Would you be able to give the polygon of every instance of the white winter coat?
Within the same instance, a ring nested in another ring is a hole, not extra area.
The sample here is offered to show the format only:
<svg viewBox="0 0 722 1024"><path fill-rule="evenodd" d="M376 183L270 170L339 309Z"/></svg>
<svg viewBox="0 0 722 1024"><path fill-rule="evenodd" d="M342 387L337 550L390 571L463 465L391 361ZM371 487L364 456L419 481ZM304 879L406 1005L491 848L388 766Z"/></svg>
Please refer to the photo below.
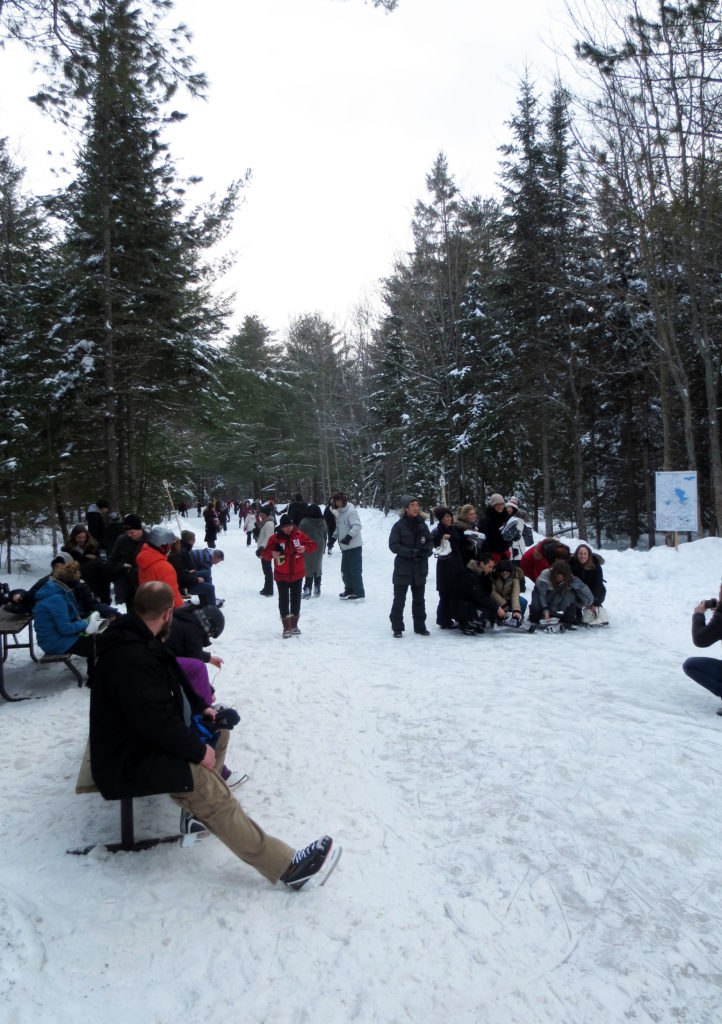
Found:
<svg viewBox="0 0 722 1024"><path fill-rule="evenodd" d="M336 530L334 535L338 540L341 550L348 550L362 546L361 527L361 521L355 506L348 502L344 507L335 510L336 516ZM347 544L342 543L343 539L350 534L351 539Z"/></svg>
<svg viewBox="0 0 722 1024"><path fill-rule="evenodd" d="M257 550L262 551L265 547L268 541L274 532L275 528L273 518L269 516L262 525L257 540Z"/></svg>

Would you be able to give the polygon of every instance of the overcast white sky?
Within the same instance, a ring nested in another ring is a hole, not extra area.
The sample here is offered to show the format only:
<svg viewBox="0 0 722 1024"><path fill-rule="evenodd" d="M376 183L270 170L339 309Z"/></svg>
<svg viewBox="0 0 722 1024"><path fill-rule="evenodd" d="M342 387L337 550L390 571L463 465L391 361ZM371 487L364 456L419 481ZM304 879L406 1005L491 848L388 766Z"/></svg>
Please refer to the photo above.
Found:
<svg viewBox="0 0 722 1024"><path fill-rule="evenodd" d="M251 168L253 177L230 242L239 257L226 285L236 291L236 322L253 312L282 335L292 316L316 310L342 327L351 308L376 292L378 280L390 271L395 253L406 248L414 202L424 194L425 176L441 149L463 193L488 195L495 192L499 145L510 138L505 123L512 115L525 62L545 92L555 69L554 45L570 52L564 0L517 0L507 4L483 0L400 0L399 10L390 15L359 0L176 0L176 20L184 20L195 36L191 48L211 82L208 103L180 103L190 117L168 137L180 171L204 177L203 189L222 190L227 181ZM10 136L19 160L28 166L30 185L49 188L48 168L59 161L46 150L62 148L48 123L25 100L34 87L20 66L28 61L9 51L0 52L0 131Z"/></svg>

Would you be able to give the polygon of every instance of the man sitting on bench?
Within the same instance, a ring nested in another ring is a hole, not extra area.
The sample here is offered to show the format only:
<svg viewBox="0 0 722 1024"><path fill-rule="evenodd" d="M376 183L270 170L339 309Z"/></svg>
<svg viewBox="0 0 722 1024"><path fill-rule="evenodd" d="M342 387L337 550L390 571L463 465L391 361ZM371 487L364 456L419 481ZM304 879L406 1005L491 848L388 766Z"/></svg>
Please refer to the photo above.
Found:
<svg viewBox="0 0 722 1024"><path fill-rule="evenodd" d="M169 635L173 611L173 592L167 584L153 580L138 587L132 611L114 622L98 643L98 660L94 671L90 708L90 748L93 779L104 798L112 799L168 793L181 808L181 833L192 834L200 829L211 831L241 859L274 883L280 881L297 890L311 880L323 884L334 865L339 851L328 835L299 851L269 835L247 816L220 775L230 734L222 729L215 749L204 742L191 720L195 713L213 721L215 714L194 692L164 641Z"/></svg>

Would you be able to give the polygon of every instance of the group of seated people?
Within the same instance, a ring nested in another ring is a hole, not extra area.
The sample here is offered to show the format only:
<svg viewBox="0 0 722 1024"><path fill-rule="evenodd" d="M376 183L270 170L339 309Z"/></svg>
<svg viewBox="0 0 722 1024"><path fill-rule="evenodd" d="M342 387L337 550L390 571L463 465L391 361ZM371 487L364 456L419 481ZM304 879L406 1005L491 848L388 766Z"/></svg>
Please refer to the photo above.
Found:
<svg viewBox="0 0 722 1024"><path fill-rule="evenodd" d="M110 587L114 585L116 603L131 608L137 587L146 582L162 581L172 589L174 609L179 612L195 599L199 608L218 615L210 617L217 627L223 602L216 597L211 570L225 557L220 550L194 550L195 534L185 530L178 539L168 527L158 526L146 531L139 516L130 513L120 523L122 531L108 553L83 523L73 527L66 543L51 561L50 574L44 576L28 590L13 590L7 606L16 613L32 615L39 645L47 655L76 654L88 658L90 670L95 654L94 635L122 613L110 601Z"/></svg>
<svg viewBox="0 0 722 1024"><path fill-rule="evenodd" d="M39 644L46 653L78 654L88 658L88 684L91 688L90 745L93 779L107 800L168 792L181 807L181 834L193 837L211 833L272 882L280 881L293 890L325 881L341 851L327 835L299 850L267 834L247 816L229 791L248 778L224 764L229 731L240 718L233 709L218 708L207 665L220 668L224 661L206 650L224 629L224 617L212 585L212 567L224 558L222 552L193 551L194 535L184 531L180 539L162 525L146 532L139 517L131 514L123 519L123 531L106 560L99 557L99 544L83 526L74 527L64 548L51 560L51 572L27 591L11 591L9 604L15 611L32 614ZM126 616L100 598L104 583L115 582L116 600L127 605ZM89 572L92 585L81 577L96 563L106 562L108 574ZM198 606L182 600L181 587L198 594ZM111 619L109 630L98 636ZM169 559L174 548L175 566Z"/></svg>
<svg viewBox="0 0 722 1024"><path fill-rule="evenodd" d="M431 536L437 558L436 585L439 596L436 620L441 629L460 629L465 635L474 635L496 625L528 628L547 627L574 628L577 624L602 625L608 621L603 606L606 590L602 572L603 559L584 543L578 545L573 556L568 546L555 539L547 538L520 551L525 539L534 540L520 513L517 500L493 493L481 517L472 504L463 504L455 514L447 506L433 509L437 525ZM528 583L533 585L530 602L524 595Z"/></svg>

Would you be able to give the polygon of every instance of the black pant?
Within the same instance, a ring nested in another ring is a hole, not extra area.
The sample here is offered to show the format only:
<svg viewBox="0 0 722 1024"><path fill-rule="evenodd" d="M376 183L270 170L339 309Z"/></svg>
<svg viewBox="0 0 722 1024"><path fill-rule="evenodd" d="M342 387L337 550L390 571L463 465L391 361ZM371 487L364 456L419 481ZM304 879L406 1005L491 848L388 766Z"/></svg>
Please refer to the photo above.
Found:
<svg viewBox="0 0 722 1024"><path fill-rule="evenodd" d="M394 631L401 631L404 627L403 615L406 599L406 592L410 587L412 594L412 618L415 631L425 629L426 614L425 609L425 581L418 584L411 583L394 585L394 599L389 617Z"/></svg>
<svg viewBox="0 0 722 1024"><path fill-rule="evenodd" d="M300 616L301 600L302 580L300 579L290 583L283 581L276 581L278 593L279 611L282 619L290 614Z"/></svg>
<svg viewBox="0 0 722 1024"><path fill-rule="evenodd" d="M264 576L263 594L273 595L273 570L271 562L265 560L261 560L261 564Z"/></svg>
<svg viewBox="0 0 722 1024"><path fill-rule="evenodd" d="M682 667L684 672L692 679L707 689L716 696L722 698L722 660L705 657L691 657L684 662Z"/></svg>
<svg viewBox="0 0 722 1024"><path fill-rule="evenodd" d="M453 624L453 618L451 610L452 606L452 596L451 592L445 591L439 591L439 600L436 615L436 620L438 626L449 627Z"/></svg>
<svg viewBox="0 0 722 1024"><path fill-rule="evenodd" d="M92 675L96 659L96 646L95 635L91 636L78 636L70 648L67 653L78 655L87 659L87 664L88 686L92 679Z"/></svg>

